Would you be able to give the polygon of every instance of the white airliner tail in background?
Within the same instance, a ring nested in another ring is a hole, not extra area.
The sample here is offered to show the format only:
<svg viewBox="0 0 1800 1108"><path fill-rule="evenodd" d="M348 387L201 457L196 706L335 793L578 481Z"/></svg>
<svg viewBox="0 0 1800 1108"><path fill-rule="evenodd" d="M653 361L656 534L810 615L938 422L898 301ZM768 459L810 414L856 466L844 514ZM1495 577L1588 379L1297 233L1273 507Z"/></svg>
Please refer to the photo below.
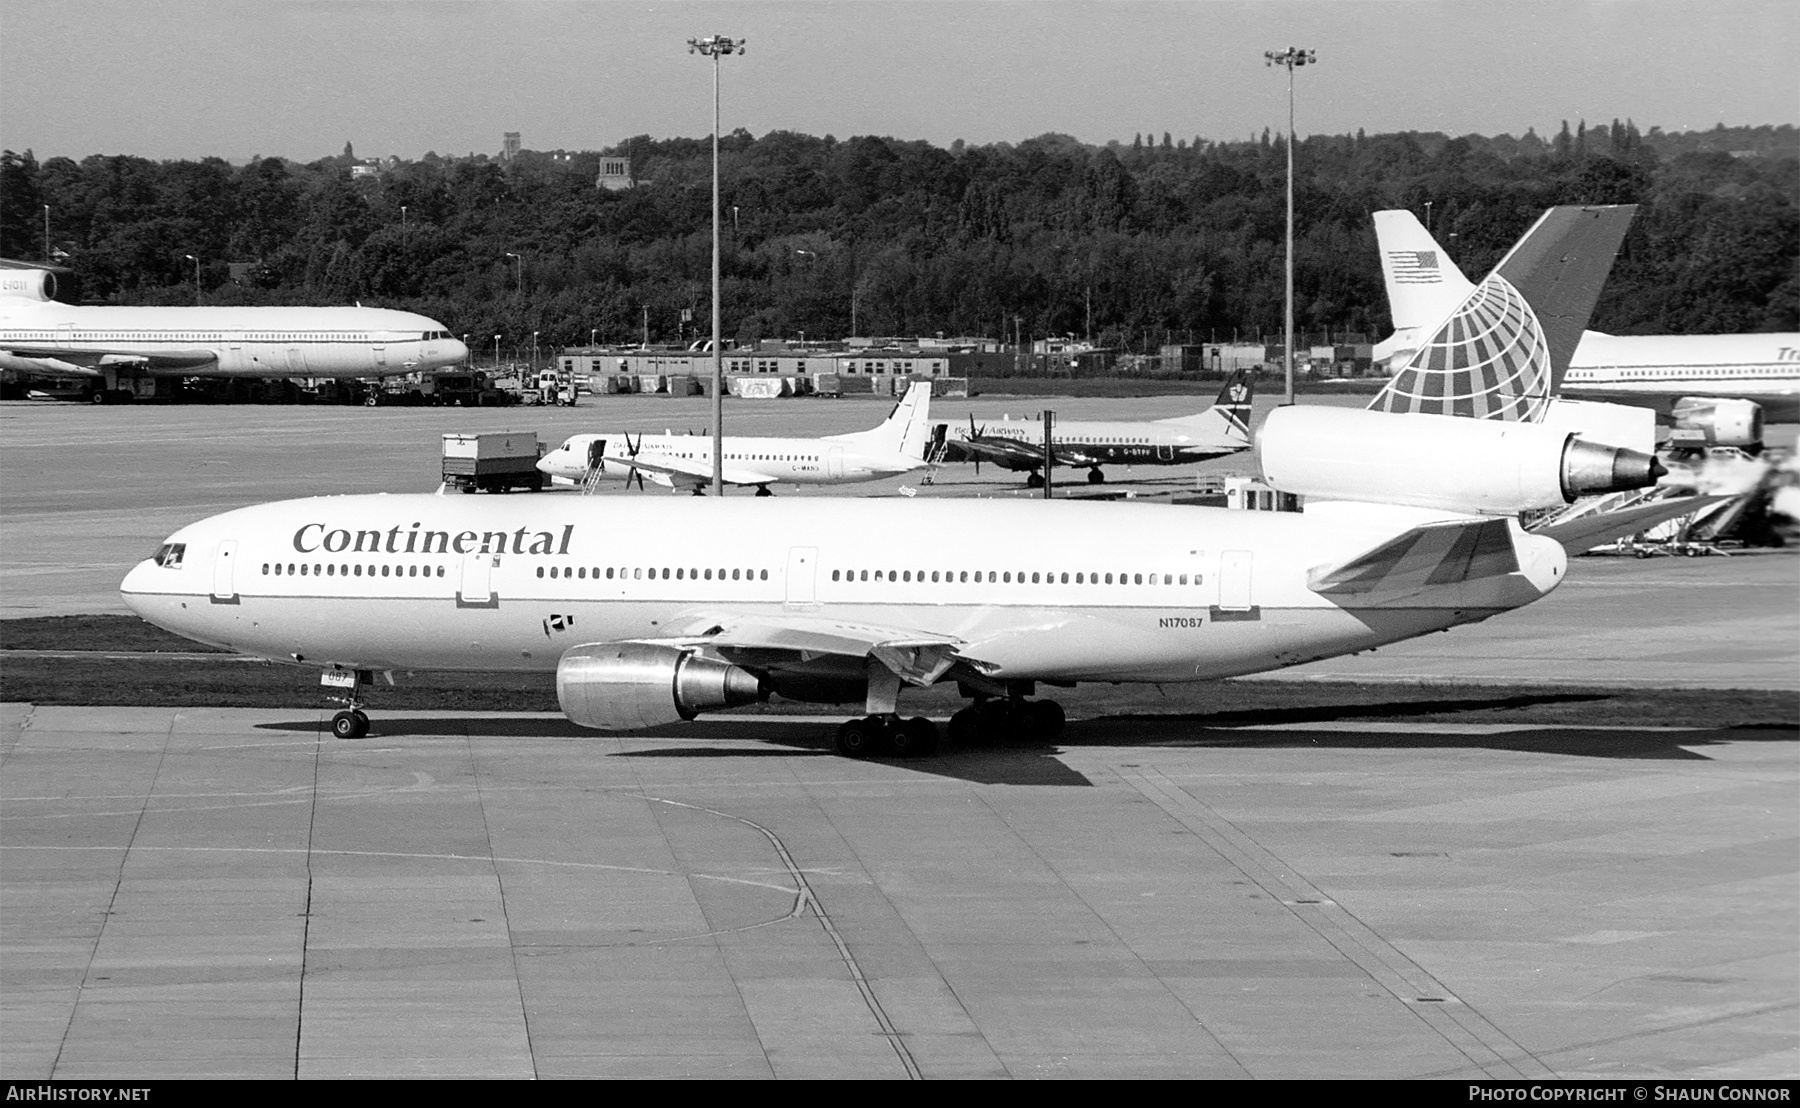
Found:
<svg viewBox="0 0 1800 1108"><path fill-rule="evenodd" d="M881 425L867 431L825 436L829 441L841 443L870 454L895 454L922 460L930 426L929 409L932 387L930 381L914 381Z"/></svg>
<svg viewBox="0 0 1800 1108"><path fill-rule="evenodd" d="M1200 413L1157 420L1159 424L1188 427L1212 434L1222 441L1237 441L1247 446L1251 438L1249 426L1252 415L1253 380L1247 371L1240 369L1229 377L1212 406Z"/></svg>
<svg viewBox="0 0 1800 1108"><path fill-rule="evenodd" d="M1474 286L1409 210L1375 211L1374 219L1384 281L1394 332L1374 348L1374 361L1385 366L1398 355L1410 355L1430 335L1422 333L1440 322L1474 290Z"/></svg>

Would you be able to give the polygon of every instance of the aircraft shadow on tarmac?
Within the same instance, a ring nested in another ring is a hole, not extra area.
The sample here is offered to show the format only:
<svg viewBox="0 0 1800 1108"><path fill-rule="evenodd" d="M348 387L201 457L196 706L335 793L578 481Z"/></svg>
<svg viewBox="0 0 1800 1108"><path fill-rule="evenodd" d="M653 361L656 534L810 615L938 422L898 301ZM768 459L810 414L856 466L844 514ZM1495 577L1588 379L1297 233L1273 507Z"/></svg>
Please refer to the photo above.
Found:
<svg viewBox="0 0 1800 1108"><path fill-rule="evenodd" d="M1342 730L1299 726L1277 730L1248 729L1242 724L1221 724L1215 716L1173 717L1105 717L1071 724L1060 741L1067 746L1143 745L1248 749L1294 749L1456 751L1488 750L1588 758L1654 760L1712 760L1698 748L1729 743L1758 742L1796 742L1800 734L1791 728L1747 726L1648 731L1516 724L1501 732Z"/></svg>
<svg viewBox="0 0 1800 1108"><path fill-rule="evenodd" d="M1087 787L1093 782L1055 757L1065 748L1168 746L1277 750L1281 749L1499 751L1591 758L1654 760L1710 760L1697 748L1726 743L1800 741L1800 732L1780 726L1699 727L1672 731L1636 731L1520 723L1486 734L1447 729L1337 730L1327 724L1370 717L1449 714L1458 709L1523 707L1529 704L1606 699L1598 694L1550 694L1469 701L1293 708L1181 715L1120 714L1073 720L1055 743L999 742L970 747L947 746L935 756L921 759L871 759L881 763L973 783ZM633 734L631 740L668 738L672 745L607 752L606 757L671 759L833 757L834 718L815 721L720 717ZM503 738L608 741L613 737L578 727L562 718L507 716L414 717L378 716L367 741L402 737ZM325 717L258 724L261 730L315 732L328 730ZM1287 725L1281 730L1262 730L1271 725Z"/></svg>
<svg viewBox="0 0 1800 1108"><path fill-rule="evenodd" d="M817 722L743 717L710 717L697 723L652 729L627 736L634 740L668 738L682 745L609 752L604 756L667 759L837 757L832 744L839 720L822 716ZM935 757L915 759L874 758L870 761L976 783L1057 786L1092 786L1090 779L1055 759L1056 745L1020 742L958 748L946 744ZM406 737L557 739L611 741L614 736L579 727L562 718L503 716L411 717L399 714L375 716L365 740L327 740L350 744ZM310 719L267 722L255 725L258 730L330 734L328 715ZM763 743L760 747L711 745L718 739Z"/></svg>

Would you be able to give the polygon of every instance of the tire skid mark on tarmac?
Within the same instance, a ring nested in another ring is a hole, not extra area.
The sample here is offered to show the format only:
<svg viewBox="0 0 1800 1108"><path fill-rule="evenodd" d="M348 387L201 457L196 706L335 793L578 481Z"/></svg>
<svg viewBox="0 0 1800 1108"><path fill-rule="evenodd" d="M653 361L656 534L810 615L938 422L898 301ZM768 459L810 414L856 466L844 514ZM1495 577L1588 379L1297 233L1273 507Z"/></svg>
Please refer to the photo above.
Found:
<svg viewBox="0 0 1800 1108"><path fill-rule="evenodd" d="M873 989L856 958L823 905L814 893L803 869L799 867L781 838L769 828L750 819L703 806L645 794L643 799L692 811L703 812L740 823L761 833L771 844L796 887L794 904L786 919L798 918L810 909L832 942L865 1003L911 1080L922 1080L922 1072Z"/></svg>

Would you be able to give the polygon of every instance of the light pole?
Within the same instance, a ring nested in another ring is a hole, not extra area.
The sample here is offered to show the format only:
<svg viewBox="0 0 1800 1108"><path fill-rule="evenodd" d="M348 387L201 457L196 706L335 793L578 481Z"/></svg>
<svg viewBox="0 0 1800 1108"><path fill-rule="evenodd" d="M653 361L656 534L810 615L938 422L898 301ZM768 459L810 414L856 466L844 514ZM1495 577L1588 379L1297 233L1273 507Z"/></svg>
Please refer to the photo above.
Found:
<svg viewBox="0 0 1800 1108"><path fill-rule="evenodd" d="M462 338L463 343L465 347L465 357L472 367L472 356L471 349L469 345L469 340L471 336L469 333L465 333Z"/></svg>
<svg viewBox="0 0 1800 1108"><path fill-rule="evenodd" d="M1430 200L1426 200L1423 204L1425 211L1425 228L1428 234L1430 233L1432 212L1434 201Z"/></svg>
<svg viewBox="0 0 1800 1108"><path fill-rule="evenodd" d="M597 328L590 328L590 349L595 345L595 338L597 334Z"/></svg>
<svg viewBox="0 0 1800 1108"><path fill-rule="evenodd" d="M533 330L531 352L532 350L531 367L532 373L535 375L537 371L538 361L538 340L539 332Z"/></svg>
<svg viewBox="0 0 1800 1108"><path fill-rule="evenodd" d="M719 57L745 53L745 40L714 35L707 38L688 40L689 51L710 57L714 62L714 103L712 141L713 166L712 215L712 380L713 402L712 482L714 495L723 496L722 463L722 368L720 286L720 200L718 144L719 135L720 73Z"/></svg>
<svg viewBox="0 0 1800 1108"><path fill-rule="evenodd" d="M498 373L500 362L501 334L494 334L495 351L494 362L495 372Z"/></svg>
<svg viewBox="0 0 1800 1108"><path fill-rule="evenodd" d="M44 203L43 207L44 221L44 260L46 264L50 264L52 259L51 252L50 223L50 205Z"/></svg>
<svg viewBox="0 0 1800 1108"><path fill-rule="evenodd" d="M522 296L522 255L511 252L506 252L506 256L515 260L516 265L517 279L516 289Z"/></svg>
<svg viewBox="0 0 1800 1108"><path fill-rule="evenodd" d="M1293 70L1298 67L1316 63L1316 52L1290 46L1281 52L1265 51L1266 66L1283 65L1288 74L1289 125L1287 131L1286 262L1285 293L1285 404L1291 405L1295 403L1294 380L1294 293L1294 164L1293 143L1294 139Z"/></svg>
<svg viewBox="0 0 1800 1108"><path fill-rule="evenodd" d="M200 265L199 260L196 255L186 253L183 257L194 262L195 278L195 285L196 305L200 305L201 301L200 270Z"/></svg>

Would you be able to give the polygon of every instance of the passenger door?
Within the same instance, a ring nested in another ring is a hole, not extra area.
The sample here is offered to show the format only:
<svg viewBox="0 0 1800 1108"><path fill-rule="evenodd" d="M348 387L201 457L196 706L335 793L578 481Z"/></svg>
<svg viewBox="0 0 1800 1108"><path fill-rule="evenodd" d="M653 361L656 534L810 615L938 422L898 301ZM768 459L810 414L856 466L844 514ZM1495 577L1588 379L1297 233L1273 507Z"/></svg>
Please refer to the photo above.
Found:
<svg viewBox="0 0 1800 1108"><path fill-rule="evenodd" d="M235 566L238 543L228 539L219 543L213 563L213 585L210 599L213 604L239 604L239 598L235 588Z"/></svg>
<svg viewBox="0 0 1800 1108"><path fill-rule="evenodd" d="M1222 551L1221 559L1218 607L1226 611L1249 611L1254 607L1252 586L1253 551Z"/></svg>
<svg viewBox="0 0 1800 1108"><path fill-rule="evenodd" d="M456 595L456 605L460 608L499 608L498 594L492 589L492 572L500 563L501 555L485 552L467 553L462 560L460 587Z"/></svg>
<svg viewBox="0 0 1800 1108"><path fill-rule="evenodd" d="M810 606L815 604L815 566L817 555L816 547L790 548L785 581L787 606Z"/></svg>

